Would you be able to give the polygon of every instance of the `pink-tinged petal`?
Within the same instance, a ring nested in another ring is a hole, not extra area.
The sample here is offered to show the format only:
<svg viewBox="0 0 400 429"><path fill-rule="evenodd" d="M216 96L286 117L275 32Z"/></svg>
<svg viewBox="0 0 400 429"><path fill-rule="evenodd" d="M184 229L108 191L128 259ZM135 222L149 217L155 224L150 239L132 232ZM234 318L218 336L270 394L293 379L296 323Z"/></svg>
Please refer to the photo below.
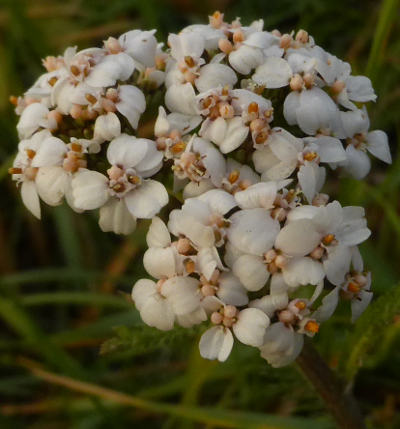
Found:
<svg viewBox="0 0 400 429"><path fill-rule="evenodd" d="M269 273L266 266L263 261L261 257L252 255L243 255L236 260L233 265L233 272L238 278L246 289L250 291L257 291L263 288L269 278Z"/></svg>
<svg viewBox="0 0 400 429"><path fill-rule="evenodd" d="M140 186L127 194L125 200L128 209L135 217L139 218L150 219L156 215L168 202L168 194L163 184L153 180L144 180Z"/></svg>
<svg viewBox="0 0 400 429"><path fill-rule="evenodd" d="M166 225L160 218L156 216L153 219L146 236L146 240L148 247L159 247L161 248L169 246L171 243L171 239L170 234Z"/></svg>
<svg viewBox="0 0 400 429"><path fill-rule="evenodd" d="M41 213L39 197L36 188L35 182L31 181L24 181L21 186L21 195L23 203L26 207L36 218L41 219Z"/></svg>
<svg viewBox="0 0 400 429"><path fill-rule="evenodd" d="M111 198L102 208L101 206L100 211L99 226L103 232L113 232L117 234L122 234L127 235L131 233L135 230L136 226L136 220L127 209L124 199L119 199Z"/></svg>
<svg viewBox="0 0 400 429"><path fill-rule="evenodd" d="M256 308L246 308L239 313L236 323L234 324L232 328L236 338L244 344L256 347L263 345L264 335L266 330L270 323L269 317L262 311Z"/></svg>
<svg viewBox="0 0 400 429"><path fill-rule="evenodd" d="M316 226L312 220L308 219L301 219L289 223L280 231L276 238L275 245L276 248L281 250L285 253L292 256L305 256L315 249L320 242L322 237L316 230Z"/></svg>
<svg viewBox="0 0 400 429"><path fill-rule="evenodd" d="M107 177L100 173L95 171L86 170L82 170L77 172L72 180L72 194L75 208L85 210L90 210L99 208L105 204L109 198L108 181Z"/></svg>
<svg viewBox="0 0 400 429"><path fill-rule="evenodd" d="M201 356L206 359L212 360L217 359L222 362L227 359L232 349L234 340L233 341L233 336L230 330L221 326L216 326L211 328L204 333L200 339L199 347Z"/></svg>
<svg viewBox="0 0 400 429"><path fill-rule="evenodd" d="M367 148L369 152L377 158L388 164L392 164L392 159L389 146L387 134L380 130L376 130L371 132L367 136Z"/></svg>

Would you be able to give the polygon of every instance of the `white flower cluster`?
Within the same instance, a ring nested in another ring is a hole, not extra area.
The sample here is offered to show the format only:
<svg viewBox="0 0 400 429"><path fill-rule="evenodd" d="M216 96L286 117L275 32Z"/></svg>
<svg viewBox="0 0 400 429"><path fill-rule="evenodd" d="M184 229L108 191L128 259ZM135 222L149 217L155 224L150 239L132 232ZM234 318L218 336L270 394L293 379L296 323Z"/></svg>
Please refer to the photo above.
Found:
<svg viewBox="0 0 400 429"><path fill-rule="evenodd" d="M17 156L10 171L12 177L21 187L22 200L28 209L37 217L41 216L40 199L52 206L60 205L64 198L74 211L100 209L100 227L105 231L128 234L135 228L137 218L152 218L168 201L168 194L163 184L149 178L158 172L163 164L163 155L158 150L154 141L133 136L146 107L146 99L142 90L155 90L164 83L164 55L154 36L154 31L133 30L116 39L110 37L104 44L103 48L92 48L77 52L76 48L68 48L63 56L46 58L43 63L47 71L22 97L15 99L16 111L20 116L17 128L20 139Z"/></svg>
<svg viewBox="0 0 400 429"><path fill-rule="evenodd" d="M368 174L371 164L367 151L388 164L391 160L387 137L383 131L369 131L369 120L365 103L377 99L368 77L351 75L351 66L320 48L304 29L291 34L264 31L261 19L246 27L237 19L229 25L218 11L211 16L209 25L192 25L168 37L168 49L163 51L151 32L131 31L117 39L109 38L102 49L67 50L63 57L49 57L43 62L48 71L16 104L21 117L17 129L22 140L11 174L21 184L22 201L39 218L40 214L39 197L50 205L59 205L64 197L75 211L99 209L101 230L127 234L134 230L137 218L153 219L147 237L148 249L144 256L144 269L156 280L140 279L133 287L132 296L145 324L168 331L176 324L187 328L205 322L211 326L200 338L200 353L204 358L226 360L232 349L235 337L242 343L259 348L263 357L275 368L294 361L302 349L304 335L313 336L336 309L340 298L351 302L353 321L362 313L372 298L370 273L366 272L357 246L370 236L362 207L345 207L322 192L327 169L346 171L359 180ZM146 105L144 92L166 89L164 106L159 106L153 141L133 136ZM166 224L157 215L168 202L168 193L161 182L150 178L162 169L173 174L173 193L177 198Z"/></svg>

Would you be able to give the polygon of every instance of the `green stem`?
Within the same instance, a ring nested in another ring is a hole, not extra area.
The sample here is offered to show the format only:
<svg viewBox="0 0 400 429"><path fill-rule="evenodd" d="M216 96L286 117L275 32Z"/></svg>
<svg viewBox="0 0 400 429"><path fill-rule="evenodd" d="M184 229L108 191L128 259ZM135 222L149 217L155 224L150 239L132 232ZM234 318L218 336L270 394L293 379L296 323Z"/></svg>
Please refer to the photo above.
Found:
<svg viewBox="0 0 400 429"><path fill-rule="evenodd" d="M302 352L297 359L297 363L305 377L309 380L322 399L336 421L339 427L343 429L365 429L366 427L360 410L358 404L352 394L344 389L342 382L336 376L332 370L327 365L313 346L307 341L304 345Z"/></svg>

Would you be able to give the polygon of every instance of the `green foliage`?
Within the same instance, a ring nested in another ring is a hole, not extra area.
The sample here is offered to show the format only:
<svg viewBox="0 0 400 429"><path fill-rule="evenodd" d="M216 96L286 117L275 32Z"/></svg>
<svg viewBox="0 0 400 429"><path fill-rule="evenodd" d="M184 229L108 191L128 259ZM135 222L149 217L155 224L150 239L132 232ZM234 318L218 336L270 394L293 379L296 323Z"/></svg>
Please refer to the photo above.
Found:
<svg viewBox="0 0 400 429"><path fill-rule="evenodd" d="M346 374L349 379L353 379L360 367L376 366L377 362L377 358L385 355L382 350L388 351L388 344L400 330L400 287L397 286L377 299L364 313L357 322L354 331L349 340L349 344L350 348L346 366Z"/></svg>

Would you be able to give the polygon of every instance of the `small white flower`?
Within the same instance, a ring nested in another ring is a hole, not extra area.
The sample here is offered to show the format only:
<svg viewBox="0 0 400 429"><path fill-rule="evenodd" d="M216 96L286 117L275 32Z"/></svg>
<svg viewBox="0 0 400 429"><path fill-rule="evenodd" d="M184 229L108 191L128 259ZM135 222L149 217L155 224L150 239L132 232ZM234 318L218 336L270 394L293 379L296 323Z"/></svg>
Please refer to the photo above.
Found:
<svg viewBox="0 0 400 429"><path fill-rule="evenodd" d="M208 359L217 359L224 362L228 357L232 349L234 340L230 329L231 327L237 339L243 343L254 347L258 347L262 344L265 331L269 324L269 319L267 315L260 310L253 308L249 308L239 311L233 306L230 305L221 307L221 311L215 312L211 315L211 321L216 325L205 332L201 337L199 346L201 356Z"/></svg>
<svg viewBox="0 0 400 429"><path fill-rule="evenodd" d="M152 176L161 168L162 154L156 150L155 142L145 139L139 139L123 134L111 142L107 151L107 158L112 166L108 171L109 178L95 171L85 170L79 171L72 180L73 195L76 207L85 210L89 210L103 207L110 198L123 199L129 212L135 217L142 218L152 218L168 201L168 195L163 185L156 181L146 178Z"/></svg>

